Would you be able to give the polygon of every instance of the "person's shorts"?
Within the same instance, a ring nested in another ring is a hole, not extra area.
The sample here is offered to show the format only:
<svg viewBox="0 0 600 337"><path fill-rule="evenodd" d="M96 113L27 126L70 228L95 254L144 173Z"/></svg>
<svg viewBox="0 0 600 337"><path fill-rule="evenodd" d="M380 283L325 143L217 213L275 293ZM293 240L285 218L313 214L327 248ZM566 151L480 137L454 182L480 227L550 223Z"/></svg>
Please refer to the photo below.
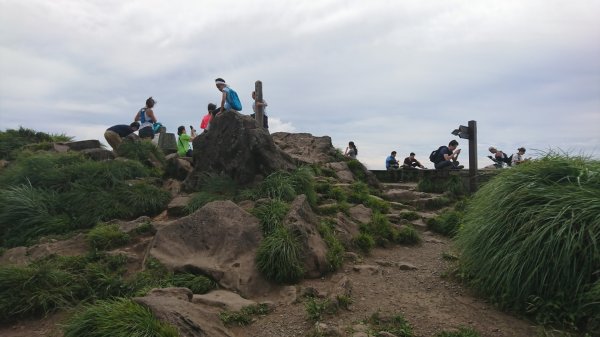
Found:
<svg viewBox="0 0 600 337"><path fill-rule="evenodd" d="M145 127L139 130L139 134L140 138L146 138L153 139L154 137L154 135L153 128L150 126L146 127Z"/></svg>

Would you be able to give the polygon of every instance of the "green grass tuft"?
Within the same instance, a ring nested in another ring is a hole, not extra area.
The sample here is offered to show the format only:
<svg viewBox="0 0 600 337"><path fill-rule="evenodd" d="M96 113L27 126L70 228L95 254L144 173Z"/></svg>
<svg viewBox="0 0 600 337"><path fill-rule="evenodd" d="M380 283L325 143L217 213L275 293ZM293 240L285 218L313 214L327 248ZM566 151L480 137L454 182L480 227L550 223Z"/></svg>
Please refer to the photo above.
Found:
<svg viewBox="0 0 600 337"><path fill-rule="evenodd" d="M353 246L357 247L359 250L365 254L369 254L371 251L375 246L375 240L372 235L362 232L352 240Z"/></svg>
<svg viewBox="0 0 600 337"><path fill-rule="evenodd" d="M417 230L416 230L411 226L404 226L394 233L395 234L394 241L401 244L405 244L412 245L421 243L422 240Z"/></svg>
<svg viewBox="0 0 600 337"><path fill-rule="evenodd" d="M184 287L189 289L195 294L204 294L216 289L217 285L215 281L205 276L201 275L197 275L189 273L176 273L171 277L170 282L173 286L180 287Z"/></svg>
<svg viewBox="0 0 600 337"><path fill-rule="evenodd" d="M311 297L306 300L305 304L305 308L308 318L313 321L320 321L327 314L333 314L337 312L338 306L334 303L333 303L328 299L318 299Z"/></svg>
<svg viewBox="0 0 600 337"><path fill-rule="evenodd" d="M64 337L98 337L102 336L121 337L139 336L150 337L177 337L179 334L176 328L166 323L160 321L153 316L150 310L136 303L129 299L118 298L116 299L96 302L95 304L86 306L82 311L78 311L66 324L64 330Z"/></svg>
<svg viewBox="0 0 600 337"><path fill-rule="evenodd" d="M412 337L414 336L411 325L408 322L401 314L397 314L392 316L382 316L379 312L375 312L365 321L371 326L371 330L379 332L384 331L392 334L399 337Z"/></svg>
<svg viewBox="0 0 600 337"><path fill-rule="evenodd" d="M253 215L254 214L260 221L261 228L264 236L269 236L279 228L281 228L283 224L283 220L287 214L289 210L289 205L281 200L272 200L267 203L257 207L251 211Z"/></svg>
<svg viewBox="0 0 600 337"><path fill-rule="evenodd" d="M428 228L435 232L448 236L453 237L457 234L462 223L463 219L463 213L455 210L451 210L443 213L437 217L429 219L427 223Z"/></svg>
<svg viewBox="0 0 600 337"><path fill-rule="evenodd" d="M336 271L342 266L345 252L344 248L340 241L336 238L331 227L325 222L321 222L318 227L318 230L321 236L327 245L328 249L326 256L329 266L330 271Z"/></svg>
<svg viewBox="0 0 600 337"><path fill-rule="evenodd" d="M95 227L86 235L86 239L89 244L93 249L102 250L106 250L118 247L126 244L130 242L130 237L127 233L122 232L117 224L100 224Z"/></svg>
<svg viewBox="0 0 600 337"><path fill-rule="evenodd" d="M256 260L259 271L268 279L280 283L293 283L298 281L304 273L302 259L301 261L302 249L299 240L289 229L283 227L276 229L273 233L262 240L257 252Z"/></svg>
<svg viewBox="0 0 600 337"><path fill-rule="evenodd" d="M149 167L154 167L154 164L160 164L164 165L166 162L164 154L160 148L150 141L146 140L134 141L126 140L120 144L117 150L117 154L122 157L140 162Z"/></svg>
<svg viewBox="0 0 600 337"><path fill-rule="evenodd" d="M600 291L590 296L599 283L600 246L600 162L584 158L549 154L542 158L504 171L481 188L470 200L465 215L462 228L457 235L457 243L461 253L460 263L462 272L466 275L474 287L504 308L530 314L540 323L553 323L582 331L589 330L594 317L600 317Z"/></svg>
<svg viewBox="0 0 600 337"><path fill-rule="evenodd" d="M406 211L408 212L403 212L399 214L399 218L402 219L409 220L407 221L412 221L420 219L421 217L417 212L411 211Z"/></svg>
<svg viewBox="0 0 600 337"><path fill-rule="evenodd" d="M219 313L219 317L222 322L227 326L245 326L250 324L253 320L253 316L263 316L268 314L272 311L267 304L258 304L244 307L239 311L224 311Z"/></svg>
<svg viewBox="0 0 600 337"><path fill-rule="evenodd" d="M55 135L24 128L20 127L18 130L12 129L8 129L4 131L0 131L0 159L5 159L12 160L19 156L23 150L22 148L30 144L37 144L41 143L48 144L52 142L69 141L72 139L64 135Z"/></svg>

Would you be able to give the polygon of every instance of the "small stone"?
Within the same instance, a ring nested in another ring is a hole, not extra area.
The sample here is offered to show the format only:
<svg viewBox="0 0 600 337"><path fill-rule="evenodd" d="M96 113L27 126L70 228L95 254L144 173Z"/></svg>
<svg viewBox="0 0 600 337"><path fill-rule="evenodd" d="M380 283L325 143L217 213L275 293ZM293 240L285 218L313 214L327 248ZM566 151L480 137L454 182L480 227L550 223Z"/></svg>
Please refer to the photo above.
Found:
<svg viewBox="0 0 600 337"><path fill-rule="evenodd" d="M376 260L375 263L383 267L389 267L393 266L393 263L389 261L381 260Z"/></svg>
<svg viewBox="0 0 600 337"><path fill-rule="evenodd" d="M412 264L405 262L399 262L398 265L399 269L402 270L417 270L418 268Z"/></svg>

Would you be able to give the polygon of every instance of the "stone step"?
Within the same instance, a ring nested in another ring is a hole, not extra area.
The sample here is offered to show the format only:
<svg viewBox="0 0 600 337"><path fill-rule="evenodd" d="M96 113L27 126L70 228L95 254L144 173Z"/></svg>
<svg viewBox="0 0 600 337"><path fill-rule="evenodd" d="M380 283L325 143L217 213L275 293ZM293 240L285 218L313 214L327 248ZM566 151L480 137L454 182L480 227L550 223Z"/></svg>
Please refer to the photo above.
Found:
<svg viewBox="0 0 600 337"><path fill-rule="evenodd" d="M416 200L431 197L431 195L427 193L407 190L399 189L392 189L383 192L382 196L385 200L398 202L405 203Z"/></svg>
<svg viewBox="0 0 600 337"><path fill-rule="evenodd" d="M388 201L392 210L409 210L414 211L415 209L415 207L414 206L403 203L392 201Z"/></svg>
<svg viewBox="0 0 600 337"><path fill-rule="evenodd" d="M419 184L412 182L405 182L403 183L382 183L383 190L403 190L416 191L417 189L417 185Z"/></svg>

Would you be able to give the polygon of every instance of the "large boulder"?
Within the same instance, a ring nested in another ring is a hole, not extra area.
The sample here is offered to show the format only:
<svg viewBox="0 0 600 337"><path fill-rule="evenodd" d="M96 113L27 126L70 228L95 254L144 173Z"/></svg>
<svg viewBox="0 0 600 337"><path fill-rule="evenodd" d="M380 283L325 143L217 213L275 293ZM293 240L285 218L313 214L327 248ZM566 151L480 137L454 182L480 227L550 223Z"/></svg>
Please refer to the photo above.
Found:
<svg viewBox="0 0 600 337"><path fill-rule="evenodd" d="M187 288L169 288L165 289L153 289L147 296L135 298L132 300L146 307L160 320L174 325L177 329L181 337L234 337L235 335L223 325L218 316L218 310L204 305L192 303L190 298L192 294Z"/></svg>
<svg viewBox="0 0 600 337"><path fill-rule="evenodd" d="M179 219L160 228L155 237L155 241L150 253L167 267L172 270L187 270L201 273L210 276L223 288L237 292L246 297L260 296L269 291L271 286L261 275L255 265L255 256L262 237L258 219L230 201L216 201L207 204L191 215Z"/></svg>
<svg viewBox="0 0 600 337"><path fill-rule="evenodd" d="M330 162L336 160L336 150L332 144L331 138L327 136L318 137L308 133L296 133L279 132L271 134L276 145L295 159L305 163L313 164Z"/></svg>
<svg viewBox="0 0 600 337"><path fill-rule="evenodd" d="M216 116L211 120L210 131L202 133L193 140L194 171L186 178L185 185L186 189L197 189L203 178L206 174L226 174L240 184L252 183L257 178L264 177L275 171L282 170L290 170L296 168L292 158L276 146L267 130L259 127L254 119L233 111L227 111Z"/></svg>
<svg viewBox="0 0 600 337"><path fill-rule="evenodd" d="M301 243L303 247L304 255L303 263L306 277L311 278L317 278L323 276L329 271L329 267L326 256L328 249L326 244L320 235L317 228L319 223L318 219L308 202L305 195L300 195L294 200L290 206L290 210L284 220L284 225L297 234L301 239Z"/></svg>

